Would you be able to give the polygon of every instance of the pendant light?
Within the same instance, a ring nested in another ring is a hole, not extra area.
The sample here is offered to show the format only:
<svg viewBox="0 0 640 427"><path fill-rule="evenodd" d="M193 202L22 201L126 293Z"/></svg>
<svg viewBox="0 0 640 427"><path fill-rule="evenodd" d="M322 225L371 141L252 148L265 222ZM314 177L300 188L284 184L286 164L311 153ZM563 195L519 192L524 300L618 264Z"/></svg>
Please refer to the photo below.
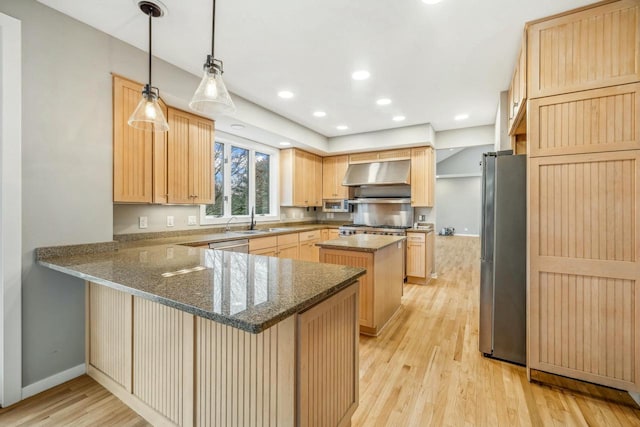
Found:
<svg viewBox="0 0 640 427"><path fill-rule="evenodd" d="M163 16L164 12L158 5L149 1L139 1L138 6L143 13L148 16L149 45L148 60L148 82L144 87L142 91L142 98L134 111L128 120L128 124L135 128L154 131L168 131L169 127L165 117L158 103L159 95L159 89L152 86L151 80L152 74L152 19Z"/></svg>
<svg viewBox="0 0 640 427"><path fill-rule="evenodd" d="M212 25L211 50L211 54L207 56L206 61L203 67L204 73L202 80L189 104L190 108L198 112L216 117L221 116L235 112L235 106L227 90L222 78L223 70L223 61L214 58L215 18L215 0L213 0Z"/></svg>

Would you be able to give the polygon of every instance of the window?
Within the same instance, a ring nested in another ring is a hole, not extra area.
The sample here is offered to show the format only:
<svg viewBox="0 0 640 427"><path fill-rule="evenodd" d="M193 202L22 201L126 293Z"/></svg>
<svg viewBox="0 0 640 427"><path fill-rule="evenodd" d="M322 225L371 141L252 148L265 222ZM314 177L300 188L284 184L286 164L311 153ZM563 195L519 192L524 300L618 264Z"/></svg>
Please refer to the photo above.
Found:
<svg viewBox="0 0 640 427"><path fill-rule="evenodd" d="M209 205L201 205L201 224L210 224L223 223L235 216L240 223L249 218L251 213L251 207L255 208L256 220L272 220L278 218L278 210L275 185L277 185L277 150L249 142L223 138L215 142L214 155L214 185L215 193L214 203Z"/></svg>

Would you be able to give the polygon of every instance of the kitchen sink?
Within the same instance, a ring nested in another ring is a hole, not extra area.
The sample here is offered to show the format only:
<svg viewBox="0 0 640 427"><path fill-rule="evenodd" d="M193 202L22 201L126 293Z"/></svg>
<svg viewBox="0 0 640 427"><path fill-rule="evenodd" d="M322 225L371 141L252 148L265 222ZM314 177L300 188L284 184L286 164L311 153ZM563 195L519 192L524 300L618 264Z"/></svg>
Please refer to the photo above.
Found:
<svg viewBox="0 0 640 427"><path fill-rule="evenodd" d="M266 233L270 231L271 230L241 230L239 231L233 231L230 233L239 234L245 234L249 235Z"/></svg>
<svg viewBox="0 0 640 427"><path fill-rule="evenodd" d="M272 232L289 231L292 229L290 228L269 228L270 229L264 231L267 231Z"/></svg>

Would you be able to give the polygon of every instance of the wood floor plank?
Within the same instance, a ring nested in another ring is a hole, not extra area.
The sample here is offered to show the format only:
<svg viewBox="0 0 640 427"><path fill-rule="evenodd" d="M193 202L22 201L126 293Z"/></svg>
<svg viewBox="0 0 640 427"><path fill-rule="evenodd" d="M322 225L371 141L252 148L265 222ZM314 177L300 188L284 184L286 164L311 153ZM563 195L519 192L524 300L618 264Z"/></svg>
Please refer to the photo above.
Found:
<svg viewBox="0 0 640 427"><path fill-rule="evenodd" d="M486 358L478 351L479 287L479 238L455 237L437 237L437 278L428 285L406 285L401 309L377 338L360 336L360 404L352 420L352 427L388 426L640 426L640 410L553 387L528 382L525 368ZM83 376L0 411L0 426L114 426L141 427L149 424L88 376Z"/></svg>

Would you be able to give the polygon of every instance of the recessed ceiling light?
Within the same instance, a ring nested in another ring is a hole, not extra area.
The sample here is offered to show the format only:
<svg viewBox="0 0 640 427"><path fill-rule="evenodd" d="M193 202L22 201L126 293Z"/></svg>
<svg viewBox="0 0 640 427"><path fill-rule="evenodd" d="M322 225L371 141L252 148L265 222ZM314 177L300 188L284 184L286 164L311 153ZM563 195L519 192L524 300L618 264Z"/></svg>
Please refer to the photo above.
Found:
<svg viewBox="0 0 640 427"><path fill-rule="evenodd" d="M235 124L231 124L230 127L234 129L243 129L246 127L242 124L234 123Z"/></svg>
<svg viewBox="0 0 640 427"><path fill-rule="evenodd" d="M381 105L382 106L391 104L391 100L387 98L381 98L376 101L377 105Z"/></svg>
<svg viewBox="0 0 640 427"><path fill-rule="evenodd" d="M294 95L292 92L288 91L280 91L279 93L278 91L278 96L285 99L289 99L293 97Z"/></svg>
<svg viewBox="0 0 640 427"><path fill-rule="evenodd" d="M352 79L357 80L365 80L369 78L370 77L370 73L368 71L364 70L359 70L352 73Z"/></svg>
<svg viewBox="0 0 640 427"><path fill-rule="evenodd" d="M345 130L349 129L348 126L344 125L339 125L335 128L339 130Z"/></svg>
<svg viewBox="0 0 640 427"><path fill-rule="evenodd" d="M454 117L454 119L457 121L464 120L470 117L469 116L468 114L459 114Z"/></svg>
<svg viewBox="0 0 640 427"><path fill-rule="evenodd" d="M404 116L394 116L392 119L392 120L398 122L403 121L407 118Z"/></svg>
<svg viewBox="0 0 640 427"><path fill-rule="evenodd" d="M312 114L316 117L324 117L326 116L326 112L322 111L317 111Z"/></svg>
<svg viewBox="0 0 640 427"><path fill-rule="evenodd" d="M291 144L291 143L287 141L283 141L279 143L282 146L290 146Z"/></svg>
<svg viewBox="0 0 640 427"><path fill-rule="evenodd" d="M426 4L433 5L441 2L443 0L422 0L422 2Z"/></svg>

